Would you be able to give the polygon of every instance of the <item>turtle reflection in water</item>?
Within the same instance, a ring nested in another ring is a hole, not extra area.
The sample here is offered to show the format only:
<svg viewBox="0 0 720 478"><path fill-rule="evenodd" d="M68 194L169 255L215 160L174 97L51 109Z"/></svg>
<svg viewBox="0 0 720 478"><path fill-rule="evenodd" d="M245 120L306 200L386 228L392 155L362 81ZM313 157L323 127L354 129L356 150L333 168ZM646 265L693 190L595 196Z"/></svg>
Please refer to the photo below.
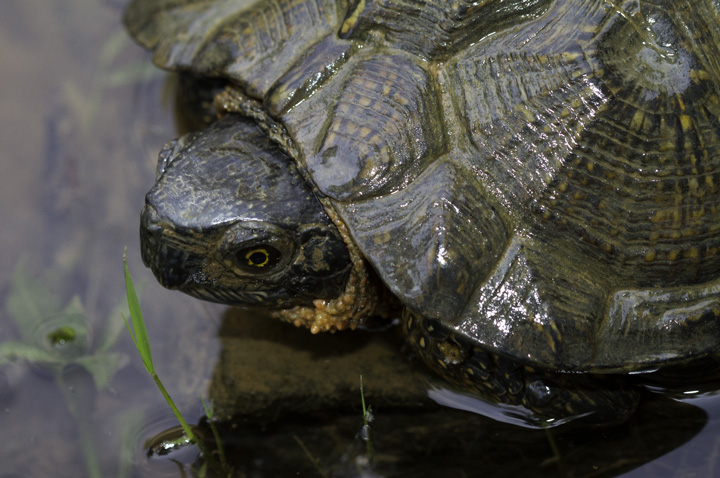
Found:
<svg viewBox="0 0 720 478"><path fill-rule="evenodd" d="M202 130L171 141L160 153L157 182L147 196L141 229L143 259L164 285L210 301L271 307L277 317L317 332L354 328L367 317L401 306L408 339L432 370L490 400L527 407L541 417L602 421L624 416L635 407L636 392L624 388L617 377L717 353L720 339L720 95L720 1L652 0L637 2L597 0L545 0L445 1L375 0L162 1L134 0L125 14L126 26L138 42L154 52L155 64L227 85L214 99L221 117Z"/></svg>

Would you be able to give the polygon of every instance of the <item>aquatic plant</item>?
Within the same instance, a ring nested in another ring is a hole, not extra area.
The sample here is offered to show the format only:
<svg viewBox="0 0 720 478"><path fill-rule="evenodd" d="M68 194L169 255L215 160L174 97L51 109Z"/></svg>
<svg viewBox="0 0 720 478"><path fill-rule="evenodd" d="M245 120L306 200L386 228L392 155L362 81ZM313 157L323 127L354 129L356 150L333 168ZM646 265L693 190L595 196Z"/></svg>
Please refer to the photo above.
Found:
<svg viewBox="0 0 720 478"><path fill-rule="evenodd" d="M116 344L122 330L112 318L121 313L122 305L114 307L103 322L104 330L97 343L92 344L89 324L86 312L79 297L75 295L64 307L56 295L44 284L28 275L21 263L16 269L6 305L7 312L15 324L20 336L20 340L0 343L0 365L20 360L24 360L55 372L59 372L66 367L76 365L85 369L92 377L98 389L103 389L108 385L115 373L127 363L128 359L127 355L109 350Z"/></svg>
<svg viewBox="0 0 720 478"><path fill-rule="evenodd" d="M207 447L195 434L170 396L156 372L154 366L148 334L144 319L130 274L127 263L126 252L123 253L124 272L128 307L133 327L123 314L125 324L141 357L143 363L147 371L152 377L155 383L180 424L188 441L196 445L209 465L219 474L223 476L231 476L232 472L229 468L222 452L218 451L221 462L217 461ZM203 402L210 425L216 438L218 449L222 449L219 437L212 421L212 409L207 407Z"/></svg>
<svg viewBox="0 0 720 478"><path fill-rule="evenodd" d="M88 404L92 399L92 386L88 388L86 376L77 370L84 370L91 376L96 388L100 390L108 386L113 377L128 361L128 355L111 351L122 331L122 327L117 325L117 320L109 320L121 313L122 305L115 306L102 324L105 328L98 341L93 343L90 325L80 297L75 296L65 305L46 285L30 276L21 260L16 268L5 308L19 332L20 340L0 342L0 366L13 362L24 361L49 372L63 395L68 409L77 421L82 448L89 476L93 478L101 476L99 460L95 447L92 422Z"/></svg>

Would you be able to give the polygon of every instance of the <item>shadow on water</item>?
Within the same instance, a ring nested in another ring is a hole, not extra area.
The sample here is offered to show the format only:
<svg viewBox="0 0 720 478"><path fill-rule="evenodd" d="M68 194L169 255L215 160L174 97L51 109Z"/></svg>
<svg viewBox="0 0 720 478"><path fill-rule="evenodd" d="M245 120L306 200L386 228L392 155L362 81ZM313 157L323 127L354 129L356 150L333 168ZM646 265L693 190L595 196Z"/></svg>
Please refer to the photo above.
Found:
<svg viewBox="0 0 720 478"><path fill-rule="evenodd" d="M513 476L530 472L535 476L616 476L642 466L691 441L708 423L708 413L696 406L673 399L667 393L646 393L637 412L625 423L611 427L581 427L567 426L545 430L524 428L474 414L435 405L427 396L427 376L397 354L402 342L394 331L305 337L303 331L286 327L260 316L247 316L234 309L226 313L220 333L222 349L209 392L221 419L223 446L235 469L248 476L276 476L286 470L326 476L472 476L481 471L483 476ZM369 467L366 447L362 437L362 415L358 393L358 375L365 377L365 400L373 406L372 437L373 459ZM695 463L700 473L707 464Z"/></svg>
<svg viewBox="0 0 720 478"><path fill-rule="evenodd" d="M659 400L645 404L628 424L608 430L544 431L531 431L450 409L421 412L392 410L378 411L372 426L374 455L369 466L363 440L347 431L360 428L358 415L325 414L321 417L289 418L270 424L240 420L240 424L228 423L223 429L225 452L236 470L241 470L248 476L279 476L288 470L311 475L321 471L327 476L411 476L424 477L447 476L517 476L529 474L533 476L616 476L650 462L690 440L705 424L706 416L701 409L682 403ZM670 433L672 425L680 426Z"/></svg>
<svg viewBox="0 0 720 478"><path fill-rule="evenodd" d="M157 151L176 134L167 77L151 67L149 57L126 38L119 21L124 2L92 0L4 0L0 5L1 119L0 206L3 228L0 261L0 428L6 433L0 449L0 478L34 476L189 476L191 464L201 461L194 447L170 446L160 455L160 448L176 436L172 416L138 358L120 317L123 297L122 252L125 245L146 316L157 370L178 406L204 437L212 442L199 395L212 399L224 449L239 476L563 476L712 476L720 462L720 398L714 396L715 384L689 390L685 369L659 381L650 383L636 414L623 425L601 429L561 427L545 431L522 428L458 410L440 407L427 396L427 375L408 361L396 330L316 336L252 313L209 305L162 289L139 261L138 218L144 194L153 181ZM368 463L359 387L362 374L365 400L372 406L372 468ZM156 446L148 457L148 442Z"/></svg>

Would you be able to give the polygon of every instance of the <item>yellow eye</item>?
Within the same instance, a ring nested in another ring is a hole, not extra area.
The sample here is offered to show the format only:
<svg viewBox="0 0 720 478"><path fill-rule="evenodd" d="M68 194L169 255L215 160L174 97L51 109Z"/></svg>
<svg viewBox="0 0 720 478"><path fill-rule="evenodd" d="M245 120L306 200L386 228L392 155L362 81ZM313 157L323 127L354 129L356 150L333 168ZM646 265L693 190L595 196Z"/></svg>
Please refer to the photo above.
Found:
<svg viewBox="0 0 720 478"><path fill-rule="evenodd" d="M244 256L249 266L257 267L261 268L266 266L270 261L270 254L266 249L262 248L258 248L247 251Z"/></svg>
<svg viewBox="0 0 720 478"><path fill-rule="evenodd" d="M255 274L264 274L270 272L280 263L281 253L273 246L266 244L257 244L250 247L244 248L236 252L233 261L236 267L248 273Z"/></svg>

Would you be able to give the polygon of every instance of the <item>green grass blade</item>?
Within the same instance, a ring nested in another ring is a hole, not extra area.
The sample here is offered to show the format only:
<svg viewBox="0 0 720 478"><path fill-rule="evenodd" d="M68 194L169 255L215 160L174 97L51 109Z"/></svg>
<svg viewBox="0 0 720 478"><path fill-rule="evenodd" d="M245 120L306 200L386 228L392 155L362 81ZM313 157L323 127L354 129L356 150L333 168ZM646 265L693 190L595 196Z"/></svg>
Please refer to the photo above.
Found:
<svg viewBox="0 0 720 478"><path fill-rule="evenodd" d="M132 330L126 318L123 316L127 327L148 372L152 377L161 393L175 415L187 437L190 441L197 445L208 464L222 476L230 476L230 472L223 468L206 448L203 442L199 440L171 398L154 369L148 336L144 320L128 268L125 249L123 255L124 269L128 306L133 325Z"/></svg>
<svg viewBox="0 0 720 478"><path fill-rule="evenodd" d="M371 434L370 427L370 421L369 408L366 408L363 386L362 374L360 377L360 387L361 399L363 414L364 430L365 434L366 450L367 457L369 462L371 462L373 457L372 448Z"/></svg>
<svg viewBox="0 0 720 478"><path fill-rule="evenodd" d="M120 313L125 323L127 329L136 347L137 350L138 346L133 330L124 314Z"/></svg>
<svg viewBox="0 0 720 478"><path fill-rule="evenodd" d="M113 308L105 320L102 333L97 344L96 350L101 353L109 351L117 342L123 333L123 329L122 324L117 319L118 316L129 316L128 308L126 303L120 303Z"/></svg>
<svg viewBox="0 0 720 478"><path fill-rule="evenodd" d="M213 434L216 443L220 464L223 470L229 470L229 466L225 456L224 451L219 432L215 423L213 406L212 401L209 407L201 395L200 398L207 417L208 419L208 424Z"/></svg>
<svg viewBox="0 0 720 478"><path fill-rule="evenodd" d="M154 374L154 368L149 341L145 324L141 309L135 291L127 264L126 251L124 251L123 256L125 281L128 305L133 326L131 331L126 319L126 323L145 366L149 373Z"/></svg>

